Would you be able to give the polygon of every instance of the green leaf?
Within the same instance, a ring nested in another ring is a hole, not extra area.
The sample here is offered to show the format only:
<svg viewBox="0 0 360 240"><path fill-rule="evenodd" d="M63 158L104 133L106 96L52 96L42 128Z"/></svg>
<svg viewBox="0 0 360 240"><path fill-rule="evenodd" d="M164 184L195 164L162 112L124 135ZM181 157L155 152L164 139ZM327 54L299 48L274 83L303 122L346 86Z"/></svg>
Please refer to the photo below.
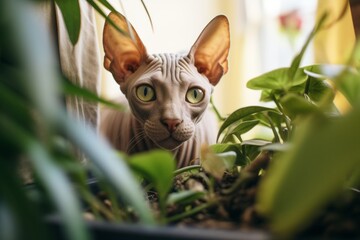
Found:
<svg viewBox="0 0 360 240"><path fill-rule="evenodd" d="M160 204L164 204L168 193L172 185L173 177L173 173L176 167L175 161L172 155L168 152L161 150L155 150L150 152L142 153L131 156L129 160L130 167L140 174L142 176L153 184L159 195Z"/></svg>
<svg viewBox="0 0 360 240"><path fill-rule="evenodd" d="M302 69L297 69L291 81L288 80L288 74L289 68L282 68L274 70L273 70L264 74L259 76L252 79L247 82L247 87L251 89L258 90L278 90L289 89L290 87L298 85L305 82L307 78L307 76Z"/></svg>
<svg viewBox="0 0 360 240"><path fill-rule="evenodd" d="M154 31L154 28L151 16L147 7L143 0L141 0L141 4L142 2L143 7L145 10L149 20L152 30Z"/></svg>
<svg viewBox="0 0 360 240"><path fill-rule="evenodd" d="M234 167L237 156L236 152L232 151L227 151L229 152L217 153L217 155L222 161L224 163L225 169L229 170Z"/></svg>
<svg viewBox="0 0 360 240"><path fill-rule="evenodd" d="M209 173L214 177L219 180L221 179L225 171L231 169L234 165L236 158L236 152L231 151L227 152L219 153L217 154L212 151L211 148L205 148L205 147L201 149L201 164L205 171Z"/></svg>
<svg viewBox="0 0 360 240"><path fill-rule="evenodd" d="M312 77L309 77L308 81L309 81L308 89L307 90L307 94L310 98L313 101L317 103L321 102L326 96L331 96L327 98L331 103L335 96L334 90L332 88L327 82L316 79Z"/></svg>
<svg viewBox="0 0 360 240"><path fill-rule="evenodd" d="M275 159L277 164L273 164L267 172L266 177L260 186L257 205L259 212L270 218L270 223L272 230L280 234L293 234L301 230L315 218L318 212L332 200L336 195L341 194L348 179L354 169L360 169L360 164L359 160L360 152L360 129L359 125L360 121L360 112L357 108L357 110L335 121L325 121L318 118L309 119L298 132L302 134L297 135L290 151L285 154L280 155L280 159Z"/></svg>
<svg viewBox="0 0 360 240"><path fill-rule="evenodd" d="M28 145L28 152L33 164L36 175L40 178L43 185L44 185L52 200L55 204L59 211L59 213L68 232L69 239L88 239L89 237L85 229L85 225L82 216L82 211L71 183L65 174L60 168L50 161L51 157L44 149L42 145L34 141Z"/></svg>
<svg viewBox="0 0 360 240"><path fill-rule="evenodd" d="M2 127L6 127L7 131L11 133L14 142L17 142L22 147L24 152L30 158L35 173L41 181L57 208L64 222L66 232L69 239L88 239L88 236L85 227L80 208L80 205L73 190L71 183L65 174L61 171L59 167L54 164L54 160L48 152L45 146L29 135L20 127L15 125L15 123L4 117L0 119L0 124Z"/></svg>
<svg viewBox="0 0 360 240"><path fill-rule="evenodd" d="M270 108L263 107L259 106L250 106L242 108L241 108L232 113L229 117L227 117L223 124L221 126L218 133L217 139L219 139L220 134L228 127L234 123L246 117L256 113L263 112L269 112L269 111L273 112L277 112L277 110Z"/></svg>
<svg viewBox="0 0 360 240"><path fill-rule="evenodd" d="M255 127L255 126L259 124L260 121L258 120L249 120L247 121L242 121L238 124L232 129L228 132L226 134L224 137L225 140L229 135L237 134L235 135L239 136L249 131Z"/></svg>
<svg viewBox="0 0 360 240"><path fill-rule="evenodd" d="M106 0L99 0L99 2L112 12L116 12L116 9Z"/></svg>
<svg viewBox="0 0 360 240"><path fill-rule="evenodd" d="M81 15L80 8L78 0L55 0L55 1L59 8L62 14L64 21L70 40L73 45L76 45L77 42L80 34L81 22Z"/></svg>
<svg viewBox="0 0 360 240"><path fill-rule="evenodd" d="M205 196L205 192L202 192L190 190L185 190L187 191L176 192L169 194L169 196L167 200L167 205L179 204L184 205L189 204L195 201L196 200L203 198Z"/></svg>
<svg viewBox="0 0 360 240"><path fill-rule="evenodd" d="M289 94L280 100L282 101L280 101L283 107L285 114L289 116L291 119L295 119L297 116L302 115L308 115L314 113L320 113L319 109L313 104L306 100L304 98L294 94Z"/></svg>
<svg viewBox="0 0 360 240"><path fill-rule="evenodd" d="M241 145L245 145L244 146L246 145L259 146L259 147L264 146L271 143L270 141L258 139L250 139L252 140L247 140L242 142Z"/></svg>
<svg viewBox="0 0 360 240"><path fill-rule="evenodd" d="M109 107L116 109L120 111L124 111L124 107L123 106L113 102L109 101L98 96L98 95L83 87L78 86L74 84L67 80L63 80L63 87L65 94L71 95L74 96L82 97L86 100L101 103Z"/></svg>
<svg viewBox="0 0 360 240"><path fill-rule="evenodd" d="M222 144L215 144L210 146L211 151L212 151L217 154L231 151L236 153L236 165L243 166L247 164L246 158L243 154L242 151L241 144L237 143L226 143Z"/></svg>
<svg viewBox="0 0 360 240"><path fill-rule="evenodd" d="M289 151L292 145L288 143L273 143L266 145L260 148L260 151L269 151L280 152L284 152Z"/></svg>
<svg viewBox="0 0 360 240"><path fill-rule="evenodd" d="M292 62L288 71L288 81L293 82L296 76L299 69L300 64L304 54L310 43L317 33L321 28L327 16L325 13L320 19L319 21L309 35L299 54L296 55L292 61Z"/></svg>
<svg viewBox="0 0 360 240"><path fill-rule="evenodd" d="M359 72L349 71L346 72L340 76L342 78L336 81L337 86L339 90L345 97L349 102L351 105L356 106L354 105L359 106L360 104L360 76Z"/></svg>
<svg viewBox="0 0 360 240"><path fill-rule="evenodd" d="M0 181L0 193L1 199L0 204L0 208L7 208L0 211L6 211L6 214L12 219L7 219L7 216L0 216L0 239L36 239L43 240L48 239L45 233L45 227L39 213L40 212L36 205L32 204L24 191L25 190L23 185L14 173L17 173L16 165L14 159L10 161L2 156L0 156L0 174L2 181ZM10 234L14 234L16 238L8 238ZM4 126L1 117L0 126ZM13 229L10 229L10 224L14 224ZM3 236L8 233L9 235Z"/></svg>

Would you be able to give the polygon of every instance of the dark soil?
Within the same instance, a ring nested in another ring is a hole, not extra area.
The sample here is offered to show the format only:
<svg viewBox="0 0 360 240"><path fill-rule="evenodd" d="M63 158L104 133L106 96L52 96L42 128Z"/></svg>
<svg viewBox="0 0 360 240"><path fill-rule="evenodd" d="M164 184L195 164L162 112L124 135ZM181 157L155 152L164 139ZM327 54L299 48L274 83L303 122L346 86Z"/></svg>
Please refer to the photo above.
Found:
<svg viewBox="0 0 360 240"><path fill-rule="evenodd" d="M168 207L166 215L170 218L185 213L203 206L208 206L193 214L173 221L169 224L177 226L187 226L200 228L248 230L258 230L269 232L267 225L267 220L258 213L255 206L258 185L262 177L260 173L260 169L265 169L268 164L269 156L261 156L254 166L247 167L240 172L236 171L232 173L226 172L221 180L217 180L203 171L195 174L185 173L176 177L174 183L173 192L188 190L207 192L204 196L194 201L183 204L178 204ZM348 189L336 199L332 203L320 210L313 222L309 222L308 226L299 233L296 238L301 239L360 239L360 192L355 189ZM148 200L155 212L159 212L157 193L154 191L148 191ZM106 196L102 194L101 199L111 210L111 204Z"/></svg>

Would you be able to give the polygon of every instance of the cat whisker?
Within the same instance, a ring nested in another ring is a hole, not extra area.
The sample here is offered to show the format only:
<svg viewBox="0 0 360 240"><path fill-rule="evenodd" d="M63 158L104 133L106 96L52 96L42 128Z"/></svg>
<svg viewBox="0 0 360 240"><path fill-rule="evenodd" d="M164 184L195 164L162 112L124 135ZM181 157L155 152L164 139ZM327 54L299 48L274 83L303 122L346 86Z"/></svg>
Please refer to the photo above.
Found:
<svg viewBox="0 0 360 240"><path fill-rule="evenodd" d="M129 153L135 148L138 143L142 141L145 137L145 131L141 131L135 135L129 142L127 149L127 153Z"/></svg>

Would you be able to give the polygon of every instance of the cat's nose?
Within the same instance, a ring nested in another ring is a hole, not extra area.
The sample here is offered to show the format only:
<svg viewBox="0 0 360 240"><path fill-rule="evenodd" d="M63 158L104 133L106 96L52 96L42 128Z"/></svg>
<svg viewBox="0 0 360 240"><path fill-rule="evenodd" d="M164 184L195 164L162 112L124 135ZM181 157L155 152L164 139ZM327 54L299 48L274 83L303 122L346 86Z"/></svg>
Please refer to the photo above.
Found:
<svg viewBox="0 0 360 240"><path fill-rule="evenodd" d="M182 120L178 119L162 119L161 122L164 126L166 126L170 133L174 132L177 128L182 122Z"/></svg>

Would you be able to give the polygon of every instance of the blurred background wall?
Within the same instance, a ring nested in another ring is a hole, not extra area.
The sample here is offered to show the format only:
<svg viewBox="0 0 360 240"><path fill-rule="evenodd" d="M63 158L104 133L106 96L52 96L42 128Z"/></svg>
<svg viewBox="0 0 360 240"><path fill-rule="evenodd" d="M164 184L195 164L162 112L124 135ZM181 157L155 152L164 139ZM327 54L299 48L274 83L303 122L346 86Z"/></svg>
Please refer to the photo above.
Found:
<svg viewBox="0 0 360 240"><path fill-rule="evenodd" d="M300 49L319 16L325 11L330 11L329 20L336 19L347 0L308 0L304 1L292 0L158 0L144 0L153 22L154 29L152 30L150 22L140 0L111 1L117 10L125 14L137 31L149 53L174 52L187 52L195 41L202 30L211 19L217 15L224 14L230 19L231 45L229 56L229 71L222 79L215 89L214 96L214 101L224 117L238 108L259 103L259 92L247 89L246 82L250 79L272 69L289 66L293 57ZM343 20L329 29L321 32L315 41L316 50L309 48L301 64L306 65L316 63L340 63L345 61L354 43L354 34L349 10ZM121 92L110 74L104 71L102 85L102 95L110 99L115 98ZM97 19L100 44L102 44L102 31L104 19L99 15Z"/></svg>

